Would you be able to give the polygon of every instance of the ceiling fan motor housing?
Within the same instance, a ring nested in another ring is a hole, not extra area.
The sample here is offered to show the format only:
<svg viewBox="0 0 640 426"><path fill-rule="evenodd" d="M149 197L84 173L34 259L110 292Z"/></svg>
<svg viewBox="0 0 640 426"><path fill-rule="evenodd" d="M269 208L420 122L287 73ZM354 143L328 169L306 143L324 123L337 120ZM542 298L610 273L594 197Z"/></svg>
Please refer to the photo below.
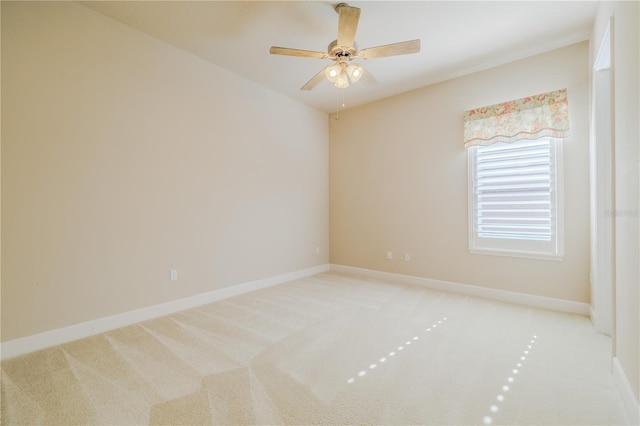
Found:
<svg viewBox="0 0 640 426"><path fill-rule="evenodd" d="M328 54L330 59L335 60L351 60L357 56L357 45L354 41L353 46L339 46L336 39L328 45Z"/></svg>

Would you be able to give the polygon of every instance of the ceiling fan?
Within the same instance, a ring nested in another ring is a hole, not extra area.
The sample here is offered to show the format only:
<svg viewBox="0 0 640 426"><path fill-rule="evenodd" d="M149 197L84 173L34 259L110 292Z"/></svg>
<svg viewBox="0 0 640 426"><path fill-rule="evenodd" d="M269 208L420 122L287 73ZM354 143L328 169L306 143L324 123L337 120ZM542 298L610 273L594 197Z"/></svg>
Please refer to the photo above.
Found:
<svg viewBox="0 0 640 426"><path fill-rule="evenodd" d="M356 58L369 59L415 53L420 52L420 40L418 39L363 49L359 50L355 41L355 37L361 10L356 7L349 6L345 3L340 3L335 6L335 10L339 14L338 33L338 38L330 43L326 52L312 51L273 46L269 49L272 54L333 60L334 64L326 66L305 84L300 90L311 90L326 77L331 82L338 88L345 88L349 86L349 80L353 83L357 82L364 75L364 69L359 64L351 62Z"/></svg>

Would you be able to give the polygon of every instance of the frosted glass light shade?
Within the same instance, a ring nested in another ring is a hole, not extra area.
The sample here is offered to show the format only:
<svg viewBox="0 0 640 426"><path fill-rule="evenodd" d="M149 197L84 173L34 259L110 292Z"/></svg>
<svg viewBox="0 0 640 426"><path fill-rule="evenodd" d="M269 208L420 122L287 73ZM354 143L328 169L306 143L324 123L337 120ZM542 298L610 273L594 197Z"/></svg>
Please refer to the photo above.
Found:
<svg viewBox="0 0 640 426"><path fill-rule="evenodd" d="M346 73L342 72L338 75L336 82L335 80L335 87L340 88L347 88L349 85L348 79Z"/></svg>
<svg viewBox="0 0 640 426"><path fill-rule="evenodd" d="M359 64L355 63L347 66L347 72L351 81L355 83L360 79L363 73L363 69Z"/></svg>
<svg viewBox="0 0 640 426"><path fill-rule="evenodd" d="M325 69L325 75L328 80L333 83L336 83L338 77L342 71L342 69L339 64L335 64L337 65L330 66Z"/></svg>

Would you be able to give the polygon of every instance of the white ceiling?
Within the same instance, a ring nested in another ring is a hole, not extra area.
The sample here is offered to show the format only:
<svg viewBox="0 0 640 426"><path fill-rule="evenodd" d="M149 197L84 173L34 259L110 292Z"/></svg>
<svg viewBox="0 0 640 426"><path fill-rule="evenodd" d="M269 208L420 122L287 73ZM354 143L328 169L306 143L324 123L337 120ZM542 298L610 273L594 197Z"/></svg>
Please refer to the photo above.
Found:
<svg viewBox="0 0 640 426"><path fill-rule="evenodd" d="M326 112L335 112L338 99L344 99L347 108L367 103L448 79L588 39L599 2L590 1L350 1L348 5L362 8L356 38L359 49L419 38L422 44L421 53L359 61L377 80L376 85L353 84L347 89L337 89L327 81L322 81L313 91L303 91L299 88L331 61L319 59L269 55L271 45L326 52L327 45L337 37L338 16L334 9L335 1L89 1L84 5L276 91Z"/></svg>

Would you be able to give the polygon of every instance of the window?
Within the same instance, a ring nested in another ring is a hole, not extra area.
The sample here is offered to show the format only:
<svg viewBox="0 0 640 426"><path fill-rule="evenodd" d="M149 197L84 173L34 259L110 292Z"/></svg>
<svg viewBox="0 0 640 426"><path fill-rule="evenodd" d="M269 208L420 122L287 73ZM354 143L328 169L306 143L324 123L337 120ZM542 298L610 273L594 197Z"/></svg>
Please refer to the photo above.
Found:
<svg viewBox="0 0 640 426"><path fill-rule="evenodd" d="M546 137L533 140L520 140L516 142L474 146L468 148L469 164L469 248L471 252L547 258L560 258L563 254L562 169L562 140Z"/></svg>
<svg viewBox="0 0 640 426"><path fill-rule="evenodd" d="M469 110L464 112L464 146L468 149L469 167L469 252L541 258L561 259L564 253L563 240L562 141L570 135L567 88Z"/></svg>

